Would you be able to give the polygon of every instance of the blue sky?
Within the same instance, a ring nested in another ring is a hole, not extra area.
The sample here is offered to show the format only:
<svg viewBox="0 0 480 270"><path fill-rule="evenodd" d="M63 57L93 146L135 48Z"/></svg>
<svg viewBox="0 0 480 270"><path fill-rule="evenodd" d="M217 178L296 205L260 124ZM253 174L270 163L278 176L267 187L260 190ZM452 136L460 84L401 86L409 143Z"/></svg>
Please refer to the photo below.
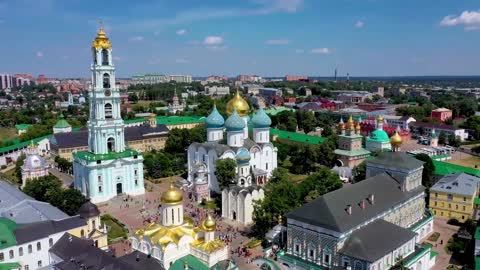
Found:
<svg viewBox="0 0 480 270"><path fill-rule="evenodd" d="M265 76L282 76L286 74L297 74L315 76L331 76L336 66L340 75L363 76L447 75L480 75L480 2L476 0L224 0L57 0L0 0L0 73L42 73L48 76L89 76L90 48L101 18L113 45L113 52L118 76L130 76L137 73L152 72L171 74L191 74L195 76L217 75L257 74Z"/></svg>

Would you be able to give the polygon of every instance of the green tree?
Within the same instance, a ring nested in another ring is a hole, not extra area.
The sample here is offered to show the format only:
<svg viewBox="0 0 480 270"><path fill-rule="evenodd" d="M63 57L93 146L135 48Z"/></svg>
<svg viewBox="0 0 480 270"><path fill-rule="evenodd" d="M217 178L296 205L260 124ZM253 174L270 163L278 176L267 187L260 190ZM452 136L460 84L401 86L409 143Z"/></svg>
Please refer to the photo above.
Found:
<svg viewBox="0 0 480 270"><path fill-rule="evenodd" d="M64 189L61 193L62 201L61 205L57 206L63 211L69 215L75 215L77 214L79 209L86 201L85 197L83 195L79 190L75 189Z"/></svg>
<svg viewBox="0 0 480 270"><path fill-rule="evenodd" d="M234 181L236 174L236 169L237 165L235 160L230 158L225 158L227 159L219 159L216 161L215 172L216 177L220 187L220 189L222 189L229 186L229 185L234 183Z"/></svg>
<svg viewBox="0 0 480 270"><path fill-rule="evenodd" d="M473 116L469 118L460 126L462 127L475 130L474 137L477 141L478 140L480 139L480 116Z"/></svg>
<svg viewBox="0 0 480 270"><path fill-rule="evenodd" d="M45 202L49 202L52 194L59 193L61 192L62 188L60 180L54 176L50 175L49 176L41 177L31 181L28 181L23 189L23 192L37 200Z"/></svg>
<svg viewBox="0 0 480 270"><path fill-rule="evenodd" d="M133 93L129 93L128 96L128 100L133 103L137 103L138 102L138 98L137 94Z"/></svg>
<svg viewBox="0 0 480 270"><path fill-rule="evenodd" d="M440 131L440 133L438 139L438 143L443 145L447 143L446 142L447 138L445 133L444 131Z"/></svg>
<svg viewBox="0 0 480 270"><path fill-rule="evenodd" d="M334 190L338 189L342 187L342 183L338 176L330 171L332 170L325 167L321 167L318 171L314 173L309 176L297 186L297 192L300 202L305 200L308 201L316 199L316 198Z"/></svg>
<svg viewBox="0 0 480 270"><path fill-rule="evenodd" d="M22 176L21 172L21 168L23 165L26 158L25 154L21 154L17 159L17 161L15 163L15 174L17 178L18 181L21 182Z"/></svg>
<svg viewBox="0 0 480 270"><path fill-rule="evenodd" d="M422 185L428 188L432 187L433 181L433 175L435 168L435 166L432 160L427 154L421 153L420 154L416 154L414 157L419 160L424 162L422 174Z"/></svg>
<svg viewBox="0 0 480 270"><path fill-rule="evenodd" d="M366 176L366 163L364 160L362 163L355 167L352 171L353 179L355 183L358 182L365 180Z"/></svg>

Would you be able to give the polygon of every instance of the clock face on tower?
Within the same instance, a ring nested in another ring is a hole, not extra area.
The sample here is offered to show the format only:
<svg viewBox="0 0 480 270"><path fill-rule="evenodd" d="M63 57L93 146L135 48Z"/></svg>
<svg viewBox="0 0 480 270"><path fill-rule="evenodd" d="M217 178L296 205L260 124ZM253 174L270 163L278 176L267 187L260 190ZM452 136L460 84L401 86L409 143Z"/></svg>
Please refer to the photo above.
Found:
<svg viewBox="0 0 480 270"><path fill-rule="evenodd" d="M111 90L106 90L104 93L105 97L106 95L107 97L111 95Z"/></svg>

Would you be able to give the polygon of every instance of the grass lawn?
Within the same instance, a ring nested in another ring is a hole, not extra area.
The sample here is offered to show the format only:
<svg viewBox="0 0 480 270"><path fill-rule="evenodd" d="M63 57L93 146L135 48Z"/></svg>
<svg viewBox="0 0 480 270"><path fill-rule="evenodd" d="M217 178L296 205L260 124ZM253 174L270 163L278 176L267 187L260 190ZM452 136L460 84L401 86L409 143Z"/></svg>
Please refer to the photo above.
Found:
<svg viewBox="0 0 480 270"><path fill-rule="evenodd" d="M301 182L307 178L307 175L300 175L289 173L288 173L290 177L290 178L294 183L298 183Z"/></svg>
<svg viewBox="0 0 480 270"><path fill-rule="evenodd" d="M13 184L17 184L21 182L20 181L17 177L15 173L15 168L13 168L7 171L3 174L4 178L9 182Z"/></svg>
<svg viewBox="0 0 480 270"><path fill-rule="evenodd" d="M438 239L440 235L440 233L436 232L435 232L433 234L429 236L427 240L432 242L436 242Z"/></svg>
<svg viewBox="0 0 480 270"><path fill-rule="evenodd" d="M448 163L456 164L459 165L472 168L476 168L475 167L476 164L480 169L480 158L475 156L470 156L465 158L457 160L449 160Z"/></svg>
<svg viewBox="0 0 480 270"><path fill-rule="evenodd" d="M121 239L126 239L127 237L128 230L124 227L124 225L115 218L109 215L110 214L106 214L102 216L101 217L101 221L105 223L108 229L108 234L107 239L108 237L108 242L111 243Z"/></svg>
<svg viewBox="0 0 480 270"><path fill-rule="evenodd" d="M3 140L12 139L17 137L16 129L14 128L0 127L0 140Z"/></svg>

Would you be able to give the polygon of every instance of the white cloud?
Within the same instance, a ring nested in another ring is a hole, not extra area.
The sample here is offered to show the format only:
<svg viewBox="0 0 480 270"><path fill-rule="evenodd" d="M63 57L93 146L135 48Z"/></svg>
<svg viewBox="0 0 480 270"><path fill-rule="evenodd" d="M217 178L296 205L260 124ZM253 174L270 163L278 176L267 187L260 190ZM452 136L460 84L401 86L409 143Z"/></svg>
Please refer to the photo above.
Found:
<svg viewBox="0 0 480 270"><path fill-rule="evenodd" d="M133 43L139 43L144 41L144 37L142 36L133 36L135 37L130 37L128 40L128 42Z"/></svg>
<svg viewBox="0 0 480 270"><path fill-rule="evenodd" d="M41 58L44 56L43 52L39 51L37 52L36 53L36 57Z"/></svg>
<svg viewBox="0 0 480 270"><path fill-rule="evenodd" d="M286 45L290 43L290 40L286 39L276 39L272 40L267 40L265 43L269 45Z"/></svg>
<svg viewBox="0 0 480 270"><path fill-rule="evenodd" d="M299 54L303 54L304 52L304 50L302 49L297 49L296 48L295 53Z"/></svg>
<svg viewBox="0 0 480 270"><path fill-rule="evenodd" d="M221 37L217 36L206 36L203 43L206 45L215 45L222 44L224 41L225 40Z"/></svg>
<svg viewBox="0 0 480 270"><path fill-rule="evenodd" d="M179 64L185 64L190 62L186 59L184 58L183 58L179 58L174 61Z"/></svg>
<svg viewBox="0 0 480 270"><path fill-rule="evenodd" d="M440 22L440 26L445 26L447 27L463 25L465 30L469 31L473 30L477 30L480 26L480 11L469 11L467 10L462 12L459 16L453 15L449 15L444 17Z"/></svg>
<svg viewBox="0 0 480 270"><path fill-rule="evenodd" d="M228 47L224 45L222 46L212 45L214 46L206 46L206 48L212 51L224 51L228 49Z"/></svg>
<svg viewBox="0 0 480 270"><path fill-rule="evenodd" d="M327 54L331 53L331 49L327 48L315 48L311 50L310 49L310 53L315 54Z"/></svg>
<svg viewBox="0 0 480 270"><path fill-rule="evenodd" d="M364 22L359 20L359 21L356 22L355 25L356 28L362 28L366 25L365 24Z"/></svg>
<svg viewBox="0 0 480 270"><path fill-rule="evenodd" d="M143 29L148 28L153 29L188 23L190 22L214 19L250 16L259 16L277 13L295 13L300 11L303 6L303 0L254 0L255 7L249 8L234 7L230 8L202 8L187 10L176 14L172 18L152 19L146 19L134 20L126 23L123 27L135 29Z"/></svg>
<svg viewBox="0 0 480 270"><path fill-rule="evenodd" d="M180 29L176 31L176 34L181 36L187 34L187 30L185 29Z"/></svg>

